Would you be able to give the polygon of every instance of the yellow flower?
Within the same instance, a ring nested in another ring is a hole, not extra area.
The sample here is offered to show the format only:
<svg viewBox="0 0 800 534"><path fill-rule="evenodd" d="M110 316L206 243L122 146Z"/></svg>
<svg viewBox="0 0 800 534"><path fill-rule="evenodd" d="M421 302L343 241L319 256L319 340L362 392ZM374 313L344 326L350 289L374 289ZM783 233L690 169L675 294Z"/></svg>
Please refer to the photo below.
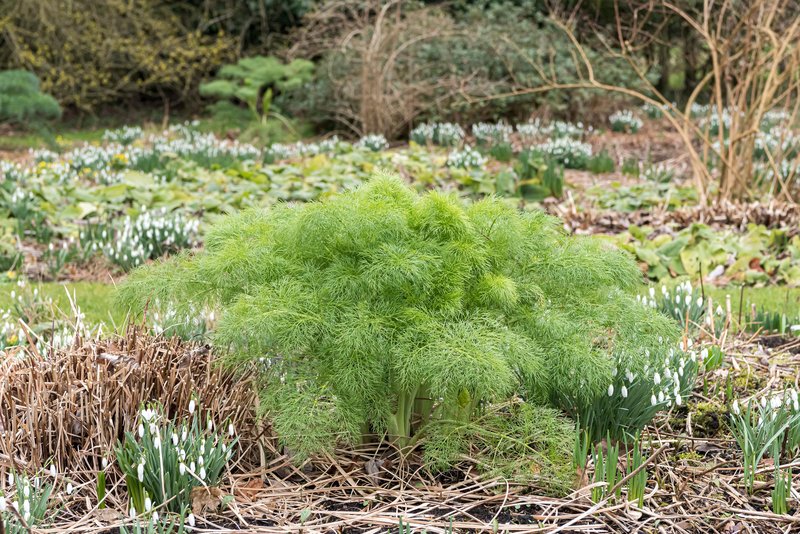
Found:
<svg viewBox="0 0 800 534"><path fill-rule="evenodd" d="M13 345L17 343L18 339L17 335L15 334L7 338L7 344L9 345Z"/></svg>
<svg viewBox="0 0 800 534"><path fill-rule="evenodd" d="M7 277L10 279L16 279L17 275L16 271L10 270L7 273Z"/></svg>

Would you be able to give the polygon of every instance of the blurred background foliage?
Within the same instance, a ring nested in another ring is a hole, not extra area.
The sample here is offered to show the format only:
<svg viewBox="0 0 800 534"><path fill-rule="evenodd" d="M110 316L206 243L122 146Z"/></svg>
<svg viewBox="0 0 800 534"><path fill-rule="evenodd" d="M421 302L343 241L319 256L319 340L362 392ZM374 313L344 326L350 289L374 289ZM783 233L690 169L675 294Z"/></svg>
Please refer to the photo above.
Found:
<svg viewBox="0 0 800 534"><path fill-rule="evenodd" d="M158 0L0 0L0 70L22 69L33 73L41 82L41 91L54 97L68 115L94 115L149 106L167 115L178 110L190 113L201 111L211 102L198 92L199 85L212 79L224 66L252 56L272 56L287 62L298 58L315 62L314 76L301 91L275 93L271 105L319 131L337 130L354 134L381 133L391 138L406 134L413 123L423 120L447 120L465 123L502 118L512 121L530 116L532 109L567 118L601 116L614 106L614 100L589 90L554 91L507 96L520 88L538 86L545 74L569 82L581 69L567 35L552 23L553 19L576 15L578 33L601 81L641 89L637 68L664 94L680 101L709 66L686 21L673 13L650 11L643 27L652 33L652 39L637 48L635 65L608 53L615 38L615 8L621 17L633 16L634 3L600 0L552 2L516 0L443 1L431 0L189 0L181 2ZM696 0L676 0L678 8L695 9Z"/></svg>

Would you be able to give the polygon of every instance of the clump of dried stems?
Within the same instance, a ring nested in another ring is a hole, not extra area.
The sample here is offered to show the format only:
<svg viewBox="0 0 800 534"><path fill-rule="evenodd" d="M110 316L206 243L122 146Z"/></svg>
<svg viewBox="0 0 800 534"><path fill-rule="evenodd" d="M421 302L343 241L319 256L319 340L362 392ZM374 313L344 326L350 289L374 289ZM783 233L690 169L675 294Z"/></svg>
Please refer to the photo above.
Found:
<svg viewBox="0 0 800 534"><path fill-rule="evenodd" d="M96 471L124 433L134 429L139 412L144 403L159 402L169 417L187 414L191 399L217 421L231 420L245 441L255 434L255 401L250 374L242 376L218 366L208 347L181 342L178 338L154 338L132 327L125 336L99 341L77 341L70 347L41 354L35 349L14 348L24 354L9 352L0 358L0 476L9 470L29 471L53 464L59 472Z"/></svg>
<svg viewBox="0 0 800 534"><path fill-rule="evenodd" d="M356 135L379 134L392 138L405 131L436 95L446 95L458 92L458 80L448 78L432 79L414 59L414 49L432 40L455 34L452 20L434 8L418 8L400 0L346 0L328 3L307 17L306 25L294 36L295 43L288 52L289 57L317 57L326 55L333 60L321 63L322 71L316 75L324 76L331 85L333 97L328 106L338 122L347 125ZM357 79L352 79L353 73L357 73Z"/></svg>

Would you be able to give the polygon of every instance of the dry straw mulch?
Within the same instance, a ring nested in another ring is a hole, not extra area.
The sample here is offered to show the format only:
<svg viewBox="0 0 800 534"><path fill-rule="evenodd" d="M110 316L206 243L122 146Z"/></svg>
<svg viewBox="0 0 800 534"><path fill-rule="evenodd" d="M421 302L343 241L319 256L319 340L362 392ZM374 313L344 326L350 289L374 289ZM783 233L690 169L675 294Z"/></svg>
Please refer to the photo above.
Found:
<svg viewBox="0 0 800 534"><path fill-rule="evenodd" d="M647 433L649 481L643 510L621 501L607 500L595 503L588 498L590 485L562 498L537 495L535 489L482 475L478 466L467 458L459 469L440 476L428 473L414 453L405 455L388 445L343 450L296 466L254 417L253 374L223 371L206 346L150 337L134 329L124 337L99 342L77 340L72 348L43 354L8 354L0 362L0 476L10 468L32 472L54 462L63 481L54 503L60 511L57 523L42 532L113 532L126 521L127 498L121 475L111 468L107 510L96 509L96 470L126 430L133 430L140 404L157 400L173 415L186 415L193 394L202 408L210 410L216 420L232 419L241 437L240 452L225 479L224 486L198 498L199 531L294 532L397 532L401 520L415 532L719 532L791 532L800 530L800 516L777 516L769 512L767 498L772 466L763 467L764 481L757 495L747 498L741 487L740 459L732 442L722 437L701 437L686 414L667 414ZM800 365L792 351L765 349L753 343L740 343L731 349L736 365L761 375L765 386L797 373ZM215 510L215 499L222 493L236 497L231 507ZM77 490L68 496L62 487L64 478L73 481Z"/></svg>

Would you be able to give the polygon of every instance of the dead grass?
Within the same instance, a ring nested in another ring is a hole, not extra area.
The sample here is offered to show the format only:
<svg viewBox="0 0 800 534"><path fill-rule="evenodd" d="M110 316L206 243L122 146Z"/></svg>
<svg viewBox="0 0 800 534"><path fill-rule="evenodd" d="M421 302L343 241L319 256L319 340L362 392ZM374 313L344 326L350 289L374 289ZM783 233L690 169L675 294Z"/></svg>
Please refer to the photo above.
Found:
<svg viewBox="0 0 800 534"><path fill-rule="evenodd" d="M292 532L395 532L401 519L415 532L679 532L684 533L791 532L800 527L800 516L776 516L769 511L772 466L765 463L754 496L747 496L742 487L739 453L721 423L715 432L703 431L687 406L659 418L646 434L649 480L642 510L622 500L592 503L588 485L561 499L537 495L534 488L484 476L469 458L458 469L437 477L427 472L416 454L404 455L390 445L366 445L296 465L254 419L251 375L222 371L207 347L143 335L132 329L123 337L100 342L78 340L70 350L25 356L9 353L0 364L0 472L13 467L30 472L54 462L62 478L72 480L78 490L68 496L62 486L54 498L59 511L57 524L40 532L110 532L126 522L127 497L120 473L109 470L108 509L96 510L95 476L102 459L126 430L133 428L139 406L146 401L161 401L170 415L186 414L192 393L218 419L232 418L242 436L239 453L219 490L236 498L229 508L203 511L203 531ZM744 396L798 382L800 369L797 341L753 337L728 340L726 369L704 378L721 385L728 375L753 377L743 383L754 385L736 392ZM719 406L720 420L726 412L718 389L703 389L701 378L688 407L704 401ZM205 504L216 502L213 491ZM800 460L785 464L800 467Z"/></svg>

